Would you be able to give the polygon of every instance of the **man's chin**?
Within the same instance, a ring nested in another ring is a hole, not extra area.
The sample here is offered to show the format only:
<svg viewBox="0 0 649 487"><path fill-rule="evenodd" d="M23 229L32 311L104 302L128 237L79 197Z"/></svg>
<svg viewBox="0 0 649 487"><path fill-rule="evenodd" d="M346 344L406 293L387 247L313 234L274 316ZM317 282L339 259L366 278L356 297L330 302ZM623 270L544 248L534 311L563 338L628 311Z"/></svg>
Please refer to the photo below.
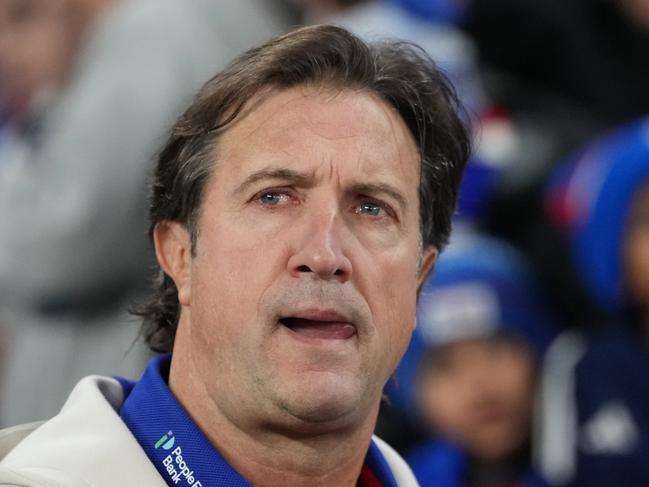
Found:
<svg viewBox="0 0 649 487"><path fill-rule="evenodd" d="M357 421L367 416L366 395L357 387L352 387L348 384L317 383L317 381L313 381L299 390L297 394L288 394L277 401L278 406L292 418L306 427L310 425L315 427L322 426L341 427L347 425L352 425Z"/></svg>

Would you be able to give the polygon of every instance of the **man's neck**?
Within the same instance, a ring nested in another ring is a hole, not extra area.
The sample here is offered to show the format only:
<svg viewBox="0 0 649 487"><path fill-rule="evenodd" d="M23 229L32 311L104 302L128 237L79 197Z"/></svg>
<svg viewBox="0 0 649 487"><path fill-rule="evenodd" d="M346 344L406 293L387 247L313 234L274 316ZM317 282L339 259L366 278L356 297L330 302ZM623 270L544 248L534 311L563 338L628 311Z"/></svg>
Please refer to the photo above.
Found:
<svg viewBox="0 0 649 487"><path fill-rule="evenodd" d="M240 422L233 421L224 414L204 388L191 385L191 371L183 371L172 365L169 380L169 388L212 444L232 467L252 484L259 487L283 485L300 486L356 486L357 482L368 448L378 412L378 405L361 427L324 429L321 425L311 430L308 424L298 431L287 428L283 431L275 425Z"/></svg>

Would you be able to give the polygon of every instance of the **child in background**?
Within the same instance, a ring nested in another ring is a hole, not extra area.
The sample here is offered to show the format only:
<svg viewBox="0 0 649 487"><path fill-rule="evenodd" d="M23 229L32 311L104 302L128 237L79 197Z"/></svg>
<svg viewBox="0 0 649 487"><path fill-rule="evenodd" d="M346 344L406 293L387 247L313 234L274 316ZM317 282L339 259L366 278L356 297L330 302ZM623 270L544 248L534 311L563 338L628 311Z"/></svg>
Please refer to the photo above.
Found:
<svg viewBox="0 0 649 487"><path fill-rule="evenodd" d="M531 468L529 446L538 362L552 337L552 320L520 255L504 243L482 237L470 236L453 242L440 258L432 278L423 289L419 300L418 325L411 346L397 372L397 384L387 391L394 404L411 410L434 438L415 448L406 457L421 484L445 487L528 487L545 485Z"/></svg>
<svg viewBox="0 0 649 487"><path fill-rule="evenodd" d="M586 336L564 335L550 349L543 381L544 399L539 450L543 473L556 485L595 487L646 487L649 483L649 117L629 124L593 142L574 160L561 168L550 184L547 201L549 217L564 231L574 264L590 297L608 318L608 325L593 330Z"/></svg>

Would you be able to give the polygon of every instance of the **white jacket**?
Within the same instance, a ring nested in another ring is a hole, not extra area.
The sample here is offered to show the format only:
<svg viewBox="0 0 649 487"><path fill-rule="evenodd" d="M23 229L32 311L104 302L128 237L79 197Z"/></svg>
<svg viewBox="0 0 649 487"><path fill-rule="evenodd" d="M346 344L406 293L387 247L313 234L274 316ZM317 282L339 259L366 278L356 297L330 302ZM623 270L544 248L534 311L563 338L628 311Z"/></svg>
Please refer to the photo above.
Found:
<svg viewBox="0 0 649 487"><path fill-rule="evenodd" d="M114 379L100 376L89 376L79 382L72 392L59 414L45 423L32 423L0 431L0 486L42 487L166 487L167 485L120 417L118 411L124 399L122 386ZM417 483L410 469L397 453L383 441L375 436L374 440L381 451L400 487L418 487Z"/></svg>

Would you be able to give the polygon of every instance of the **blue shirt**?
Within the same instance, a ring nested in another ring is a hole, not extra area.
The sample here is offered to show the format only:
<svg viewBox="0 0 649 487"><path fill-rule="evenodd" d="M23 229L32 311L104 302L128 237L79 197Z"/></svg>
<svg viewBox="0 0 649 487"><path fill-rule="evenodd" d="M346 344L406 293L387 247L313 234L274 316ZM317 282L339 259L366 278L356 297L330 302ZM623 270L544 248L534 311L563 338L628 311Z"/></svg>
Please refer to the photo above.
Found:
<svg viewBox="0 0 649 487"><path fill-rule="evenodd" d="M467 454L457 445L451 442L442 440L430 440L412 449L407 455L406 459L421 486L434 485L438 487L460 487L470 485L464 481L464 476L467 465ZM517 479L506 485L525 487L547 487L546 483L530 468Z"/></svg>
<svg viewBox="0 0 649 487"><path fill-rule="evenodd" d="M217 487L251 487L250 483L231 467L193 421L171 392L167 384L170 361L170 355L162 355L152 359L140 381L135 383L118 378L123 387L126 398L120 410L120 416L160 474L170 486ZM371 480L377 480L380 487L397 487L396 481L387 463L376 444L372 441L366 456L361 481L373 487L377 484Z"/></svg>

